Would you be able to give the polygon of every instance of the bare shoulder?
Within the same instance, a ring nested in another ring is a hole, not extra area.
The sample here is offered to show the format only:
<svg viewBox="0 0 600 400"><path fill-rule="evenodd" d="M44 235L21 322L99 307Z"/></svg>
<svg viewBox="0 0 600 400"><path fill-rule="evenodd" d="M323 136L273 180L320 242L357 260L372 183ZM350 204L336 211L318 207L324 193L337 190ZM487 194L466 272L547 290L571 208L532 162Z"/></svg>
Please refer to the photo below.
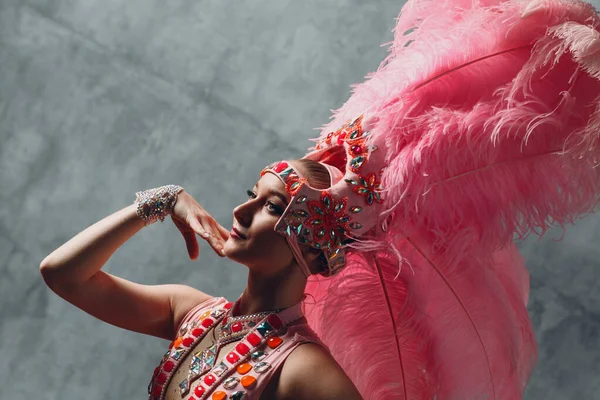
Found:
<svg viewBox="0 0 600 400"><path fill-rule="evenodd" d="M172 317L173 335L175 335L177 329L186 315L192 308L213 298L214 297L210 295L192 287L186 285L172 284L172 288L170 301Z"/></svg>
<svg viewBox="0 0 600 400"><path fill-rule="evenodd" d="M339 399L352 400L362 400L360 394L350 379L328 351L320 345L313 343L304 343L293 350L287 358L282 368L277 391L277 398L282 400L293 399L299 400L310 399L335 400Z"/></svg>

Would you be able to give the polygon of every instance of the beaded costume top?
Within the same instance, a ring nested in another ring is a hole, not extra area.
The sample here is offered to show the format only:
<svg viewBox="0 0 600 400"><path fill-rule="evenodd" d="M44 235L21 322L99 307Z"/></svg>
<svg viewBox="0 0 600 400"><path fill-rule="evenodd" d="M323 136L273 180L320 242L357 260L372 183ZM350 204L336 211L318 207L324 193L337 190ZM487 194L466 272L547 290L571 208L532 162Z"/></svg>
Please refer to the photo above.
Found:
<svg viewBox="0 0 600 400"><path fill-rule="evenodd" d="M278 313L270 314L257 323L252 323L244 327L249 331L242 338L224 346L215 354L212 337L214 329L225 323L226 314L233 304L222 297L215 297L198 305L188 312L177 329L178 337L172 342L155 371L148 387L149 400L202 400L206 399L219 400L247 400L258 399L270 380L280 368L287 357L298 345L310 342L324 345L305 322L286 326L281 322L295 313L302 315L301 302Z"/></svg>

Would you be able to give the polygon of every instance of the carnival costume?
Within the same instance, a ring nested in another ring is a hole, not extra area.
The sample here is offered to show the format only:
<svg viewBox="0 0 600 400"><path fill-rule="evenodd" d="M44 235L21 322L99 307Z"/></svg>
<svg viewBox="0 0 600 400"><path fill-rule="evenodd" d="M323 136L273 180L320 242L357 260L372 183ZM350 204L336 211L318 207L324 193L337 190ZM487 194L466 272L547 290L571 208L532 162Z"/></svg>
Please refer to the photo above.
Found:
<svg viewBox="0 0 600 400"><path fill-rule="evenodd" d="M597 209L599 197L598 141L600 122L600 36L596 9L584 1L409 0L401 11L388 57L364 83L355 86L351 98L334 114L304 158L320 162L330 171L331 188L318 191L286 160L270 163L260 174L274 173L284 184L292 199L274 229L286 238L303 272L309 276L303 310L315 335L305 340L324 343L366 399L510 400L520 399L537 361L537 346L527 307L530 278L512 238L544 233L553 224L563 225ZM227 366L230 370L252 358L248 351L266 349L276 322L270 331L248 333ZM318 274L312 276L299 248L303 244L322 250L328 265ZM210 313L198 324L211 326L218 320ZM166 355L167 360L182 345L194 335L193 331ZM256 399L247 387L241 395ZM154 377L166 370L163 362ZM273 337L284 335L285 327Z"/></svg>

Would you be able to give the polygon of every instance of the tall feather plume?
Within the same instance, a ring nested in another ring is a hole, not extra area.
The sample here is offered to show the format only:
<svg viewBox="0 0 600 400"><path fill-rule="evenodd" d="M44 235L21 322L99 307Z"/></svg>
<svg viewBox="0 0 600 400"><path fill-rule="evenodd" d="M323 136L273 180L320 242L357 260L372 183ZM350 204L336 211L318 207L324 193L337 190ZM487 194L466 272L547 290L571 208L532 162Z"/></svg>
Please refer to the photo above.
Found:
<svg viewBox="0 0 600 400"><path fill-rule="evenodd" d="M388 164L382 178L385 211L371 235L349 244L347 268L332 278L309 278L305 310L310 323L366 399L519 400L538 359L535 338L526 307L529 293L529 276L512 240L515 234L521 238L533 233L541 235L552 225L569 223L597 209L600 193L599 155L600 115L600 39L596 9L583 1L408 0L398 17L389 55L363 84L353 85L353 94L321 131L320 139L362 113L373 140L384 140Z"/></svg>

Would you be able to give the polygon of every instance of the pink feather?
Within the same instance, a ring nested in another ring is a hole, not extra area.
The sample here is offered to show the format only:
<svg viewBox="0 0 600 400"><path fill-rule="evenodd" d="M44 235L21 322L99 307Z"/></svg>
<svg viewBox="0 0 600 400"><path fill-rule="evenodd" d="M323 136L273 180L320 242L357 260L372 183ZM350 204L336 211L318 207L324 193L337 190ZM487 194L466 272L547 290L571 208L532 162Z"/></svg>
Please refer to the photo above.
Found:
<svg viewBox="0 0 600 400"><path fill-rule="evenodd" d="M599 202L600 176L597 166L600 129L600 37L596 9L581 1L542 0L529 2L489 0L408 1L399 16L389 56L363 84L353 85L353 94L322 129L321 138L364 112L364 127L372 132L372 140L383 140L389 164L382 178L385 211L371 237L349 244L348 267L333 278L311 278L307 287L306 312L310 323L366 399L520 399L537 360L537 346L526 307L529 293L529 276L511 238L543 233L553 224L563 225L596 210Z"/></svg>

